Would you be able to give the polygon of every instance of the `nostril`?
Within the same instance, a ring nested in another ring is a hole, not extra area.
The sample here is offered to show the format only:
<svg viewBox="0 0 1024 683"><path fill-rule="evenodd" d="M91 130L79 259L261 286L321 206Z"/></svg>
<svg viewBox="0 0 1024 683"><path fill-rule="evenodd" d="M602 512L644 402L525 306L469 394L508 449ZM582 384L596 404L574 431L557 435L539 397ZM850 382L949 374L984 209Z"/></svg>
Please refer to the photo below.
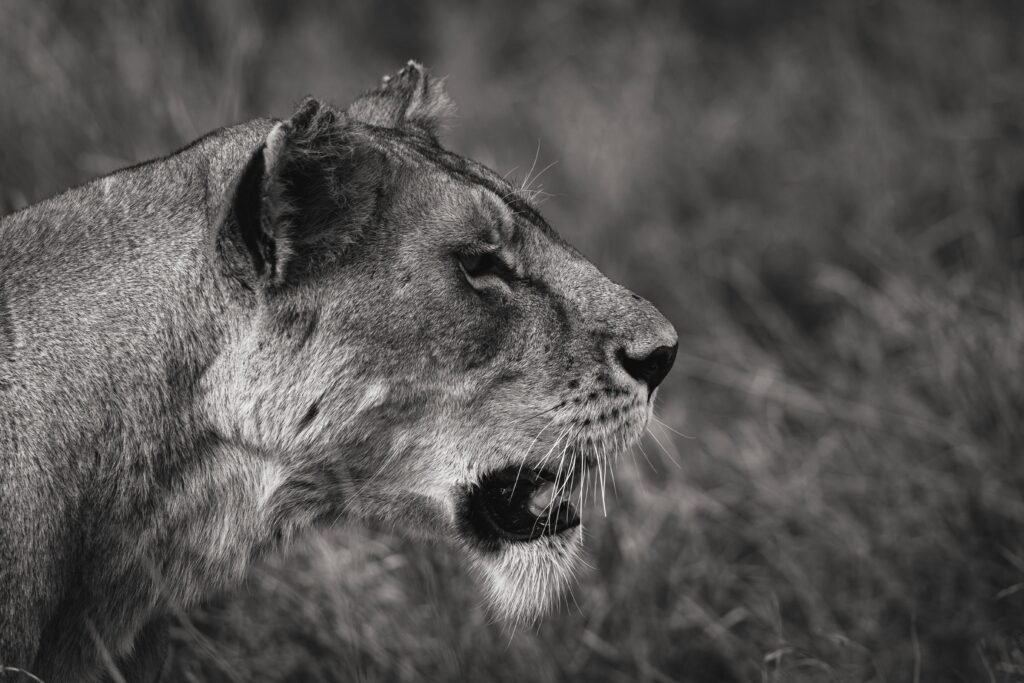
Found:
<svg viewBox="0 0 1024 683"><path fill-rule="evenodd" d="M638 358L631 357L623 347L617 351L617 357L624 369L634 378L647 384L649 394L654 391L667 375L675 360L678 344L670 346L659 346L645 356Z"/></svg>

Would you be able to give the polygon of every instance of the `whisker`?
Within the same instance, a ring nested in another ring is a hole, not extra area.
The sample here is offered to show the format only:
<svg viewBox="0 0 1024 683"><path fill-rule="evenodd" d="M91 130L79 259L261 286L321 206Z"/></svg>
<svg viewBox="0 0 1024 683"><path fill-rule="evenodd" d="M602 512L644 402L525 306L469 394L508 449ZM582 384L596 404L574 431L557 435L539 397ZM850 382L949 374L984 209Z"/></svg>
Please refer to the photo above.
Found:
<svg viewBox="0 0 1024 683"><path fill-rule="evenodd" d="M670 434L663 433L662 437L665 437L668 447L673 457L680 458L681 456L679 448ZM651 422L651 426L658 426L664 428L664 425L655 425Z"/></svg>
<svg viewBox="0 0 1024 683"><path fill-rule="evenodd" d="M590 497L590 489L593 485L596 476L595 471L596 465L598 458L595 445L591 444L593 455L594 466L589 468L586 473L587 479L585 482L585 486L580 489L583 496L582 506L585 508Z"/></svg>
<svg viewBox="0 0 1024 683"><path fill-rule="evenodd" d="M607 489L608 482L611 475L612 468L612 464L611 458L608 453L607 444L602 444L602 451L604 456L605 480L605 489ZM605 493L606 496L606 490Z"/></svg>
<svg viewBox="0 0 1024 683"><path fill-rule="evenodd" d="M650 428L646 428L647 433L651 435L654 440L659 446L672 463L679 469L683 469L679 463L669 452L661 442Z"/></svg>
<svg viewBox="0 0 1024 683"><path fill-rule="evenodd" d="M568 475L557 488L557 493L559 497L567 490L571 488L575 476L577 457L575 450L571 457L567 471Z"/></svg>
<svg viewBox="0 0 1024 683"><path fill-rule="evenodd" d="M529 195L527 198L529 202L536 204L541 204L548 199L556 196L543 190L543 185L529 191Z"/></svg>
<svg viewBox="0 0 1024 683"><path fill-rule="evenodd" d="M628 452L634 468L636 479L640 487L642 493L646 496L647 492L643 479L640 472L638 463L635 454L635 448L631 447Z"/></svg>
<svg viewBox="0 0 1024 683"><path fill-rule="evenodd" d="M657 467L651 461L641 443L637 442L636 444L644 458L647 463L653 472L658 473Z"/></svg>
<svg viewBox="0 0 1024 683"><path fill-rule="evenodd" d="M698 437L692 435L688 435L675 429L666 423L659 419L656 415L652 414L650 418L657 423L662 427L675 434L683 438L693 440Z"/></svg>
<svg viewBox="0 0 1024 683"><path fill-rule="evenodd" d="M530 168L527 173L519 189L521 191L526 188L529 182L532 173L536 166L537 162L539 158L540 144L540 139L538 138L537 144L535 152L535 156Z"/></svg>
<svg viewBox="0 0 1024 683"><path fill-rule="evenodd" d="M555 502L558 498L560 490L560 478L563 462L564 464L564 455L560 457L560 462L555 479L555 483L552 487L547 508L548 508L547 522L550 523L550 519Z"/></svg>
<svg viewBox="0 0 1024 683"><path fill-rule="evenodd" d="M570 596L571 596L573 602L576 606L577 610L580 615L583 615L583 611L581 606L576 597L572 589L572 583L569 583L566 587ZM575 571L573 571L573 577L575 580ZM568 609L568 603L567 606Z"/></svg>
<svg viewBox="0 0 1024 683"><path fill-rule="evenodd" d="M566 425L560 433L558 437L545 455L541 462L541 467L543 467L563 437L568 435L572 425ZM566 443L559 455L559 467L556 473L556 483L560 475L565 450L568 446L570 442L566 441ZM552 496L548 506L548 514L546 518L546 523L550 524L551 507L554 500L554 486L552 492ZM534 524L533 529L535 530L540 521L539 516L537 520Z"/></svg>
<svg viewBox="0 0 1024 683"><path fill-rule="evenodd" d="M557 418L555 415L537 434L526 451L525 456L521 462L510 494L509 501L511 501L514 496L516 487L521 476L522 470L527 460L529 455L540 436Z"/></svg>
<svg viewBox="0 0 1024 683"><path fill-rule="evenodd" d="M549 455L558 445L562 438L568 434L569 426L564 426L545 455L541 458L537 467L542 469ZM516 476L509 499L511 501L521 476L522 470L526 463L525 457L521 462Z"/></svg>
<svg viewBox="0 0 1024 683"><path fill-rule="evenodd" d="M538 172L536 176L531 179L528 183L524 183L524 185L521 189L521 192L530 192L529 187L530 183L536 183L545 172L554 166L559 162L556 160L546 166Z"/></svg>
<svg viewBox="0 0 1024 683"><path fill-rule="evenodd" d="M613 494L617 502L618 499L617 486L614 474L614 467L609 464L609 473L613 489ZM614 452L615 457L618 457L618 451Z"/></svg>
<svg viewBox="0 0 1024 683"><path fill-rule="evenodd" d="M552 486L552 496L548 508L548 513L546 523L550 526L551 515L554 508L554 504L558 487L557 484L561 478L561 474L564 463L566 452L571 444L569 440L567 440L559 456L559 463L555 477L556 486Z"/></svg>
<svg viewBox="0 0 1024 683"><path fill-rule="evenodd" d="M531 420L557 409L563 405L560 403L549 408L523 418L522 418L512 423L517 425Z"/></svg>
<svg viewBox="0 0 1024 683"><path fill-rule="evenodd" d="M558 416L553 416L538 432L535 436L526 450L525 455L528 457L543 432L554 423Z"/></svg>
<svg viewBox="0 0 1024 683"><path fill-rule="evenodd" d="M581 479L580 484L578 514L579 514L582 527L583 521L584 509L587 474L587 469L585 461L585 454L583 454L584 460L581 470Z"/></svg>
<svg viewBox="0 0 1024 683"><path fill-rule="evenodd" d="M550 516L554 508L555 501L559 499L570 483L575 476L575 467L577 456L574 451L568 468L569 476L559 485L553 486L551 500L549 504L548 520L550 524ZM556 474L556 482L559 480Z"/></svg>

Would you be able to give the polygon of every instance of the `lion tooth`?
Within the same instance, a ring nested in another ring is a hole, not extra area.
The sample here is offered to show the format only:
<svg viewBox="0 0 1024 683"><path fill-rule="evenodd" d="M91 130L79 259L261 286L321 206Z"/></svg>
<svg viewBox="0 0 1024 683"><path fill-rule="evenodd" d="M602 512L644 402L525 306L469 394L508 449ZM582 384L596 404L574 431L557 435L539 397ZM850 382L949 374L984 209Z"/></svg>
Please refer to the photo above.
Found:
<svg viewBox="0 0 1024 683"><path fill-rule="evenodd" d="M548 482L542 484L533 492L528 503L528 508L531 513L536 516L540 516L545 515L547 510L553 501L554 487L553 483Z"/></svg>

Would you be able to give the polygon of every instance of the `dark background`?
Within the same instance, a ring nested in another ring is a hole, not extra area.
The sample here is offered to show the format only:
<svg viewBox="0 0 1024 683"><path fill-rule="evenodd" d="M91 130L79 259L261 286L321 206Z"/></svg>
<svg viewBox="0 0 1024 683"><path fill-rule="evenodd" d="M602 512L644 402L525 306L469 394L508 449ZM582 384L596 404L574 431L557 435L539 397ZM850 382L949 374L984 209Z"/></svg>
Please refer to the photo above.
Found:
<svg viewBox="0 0 1024 683"><path fill-rule="evenodd" d="M664 385L649 439L619 464L606 518L598 505L585 511L590 564L567 607L539 626L511 632L492 622L454 552L356 526L312 538L286 557L256 568L243 589L177 621L171 680L988 681L1024 681L1024 309L1020 279L1024 244L1024 3L987 1L765 2L750 0L524 2L495 4L279 2L53 2L2 0L0 4L0 208L9 211L113 169L170 151L213 128L255 116L285 116L307 92L343 105L413 57L445 76L460 113L445 136L452 148L520 178L541 168L547 218L607 273L657 303L681 332L677 368Z"/></svg>

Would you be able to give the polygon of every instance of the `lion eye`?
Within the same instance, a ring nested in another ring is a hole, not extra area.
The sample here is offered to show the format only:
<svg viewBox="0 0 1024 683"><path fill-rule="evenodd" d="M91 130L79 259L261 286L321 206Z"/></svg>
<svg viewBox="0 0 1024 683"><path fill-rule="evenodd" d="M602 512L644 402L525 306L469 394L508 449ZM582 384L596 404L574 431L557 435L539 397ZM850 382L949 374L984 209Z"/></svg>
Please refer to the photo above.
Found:
<svg viewBox="0 0 1024 683"><path fill-rule="evenodd" d="M514 279L515 274L501 258L491 251L490 253L463 253L458 256L459 266L470 281L490 276L494 276L506 281Z"/></svg>

